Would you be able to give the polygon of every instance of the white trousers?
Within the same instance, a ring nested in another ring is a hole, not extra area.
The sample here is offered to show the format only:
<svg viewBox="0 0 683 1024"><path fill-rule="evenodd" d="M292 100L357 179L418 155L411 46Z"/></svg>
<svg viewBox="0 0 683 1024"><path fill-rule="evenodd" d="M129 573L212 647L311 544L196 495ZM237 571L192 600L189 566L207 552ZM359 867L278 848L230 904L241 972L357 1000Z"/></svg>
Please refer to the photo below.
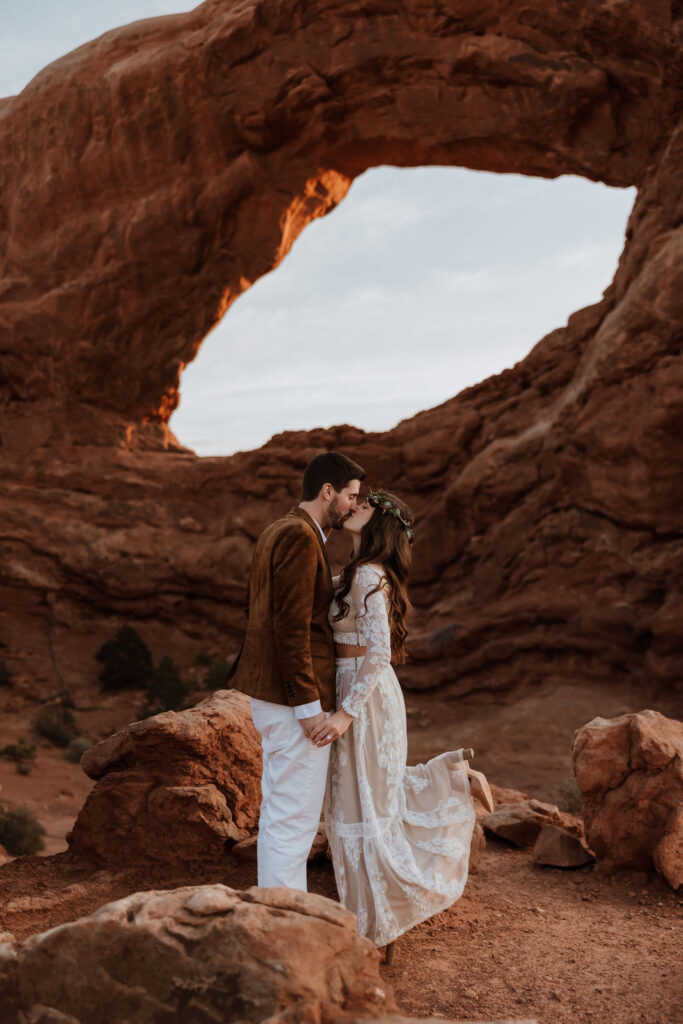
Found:
<svg viewBox="0 0 683 1024"><path fill-rule="evenodd" d="M330 747L318 748L307 739L291 707L250 698L253 722L262 739L263 760L262 791L257 848L259 886L284 886L307 891L307 859L319 824L325 790Z"/></svg>

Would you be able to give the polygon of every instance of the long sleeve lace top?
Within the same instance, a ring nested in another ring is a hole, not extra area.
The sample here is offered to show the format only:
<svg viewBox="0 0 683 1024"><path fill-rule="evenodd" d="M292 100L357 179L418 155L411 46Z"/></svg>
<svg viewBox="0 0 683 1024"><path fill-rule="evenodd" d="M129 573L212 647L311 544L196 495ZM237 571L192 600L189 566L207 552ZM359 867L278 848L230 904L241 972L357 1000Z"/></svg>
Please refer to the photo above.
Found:
<svg viewBox="0 0 683 1024"><path fill-rule="evenodd" d="M337 609L337 602L333 600L330 611L330 620L333 630L335 643L367 647L366 654L359 661L357 672L340 706L349 714L356 717L378 681L382 673L391 663L391 640L388 612L387 582L382 570L377 564L363 564L356 569L350 590L345 599L349 606L346 616L337 622L331 620ZM376 586L383 582L383 588L371 593Z"/></svg>

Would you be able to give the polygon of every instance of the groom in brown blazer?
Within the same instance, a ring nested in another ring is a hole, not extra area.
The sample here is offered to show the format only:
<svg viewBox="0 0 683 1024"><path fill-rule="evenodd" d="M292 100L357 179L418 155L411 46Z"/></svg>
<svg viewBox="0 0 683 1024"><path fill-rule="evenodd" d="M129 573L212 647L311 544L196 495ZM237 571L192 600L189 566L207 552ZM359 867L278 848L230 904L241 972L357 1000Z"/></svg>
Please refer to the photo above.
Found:
<svg viewBox="0 0 683 1024"><path fill-rule="evenodd" d="M250 695L253 721L262 738L263 756L262 794L257 851L259 886L282 885L306 891L306 860L318 827L324 794L330 746L317 747L308 738L335 706L335 654L328 612L333 595L331 576L325 549L326 533L330 528L339 529L355 509L364 470L341 453L327 452L314 457L304 472L301 503L264 530L258 540L253 556L247 596L249 622L243 648L231 673L233 687Z"/></svg>

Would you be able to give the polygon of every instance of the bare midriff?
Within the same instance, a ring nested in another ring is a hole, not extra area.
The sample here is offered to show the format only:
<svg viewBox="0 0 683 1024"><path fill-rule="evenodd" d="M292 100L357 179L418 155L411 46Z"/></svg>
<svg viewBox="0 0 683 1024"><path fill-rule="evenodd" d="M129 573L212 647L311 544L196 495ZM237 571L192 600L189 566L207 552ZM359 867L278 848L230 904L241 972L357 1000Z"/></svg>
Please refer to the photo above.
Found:
<svg viewBox="0 0 683 1024"><path fill-rule="evenodd" d="M338 658L346 658L363 657L367 651L367 647L363 646L358 646L343 644L339 644L335 643L335 656Z"/></svg>

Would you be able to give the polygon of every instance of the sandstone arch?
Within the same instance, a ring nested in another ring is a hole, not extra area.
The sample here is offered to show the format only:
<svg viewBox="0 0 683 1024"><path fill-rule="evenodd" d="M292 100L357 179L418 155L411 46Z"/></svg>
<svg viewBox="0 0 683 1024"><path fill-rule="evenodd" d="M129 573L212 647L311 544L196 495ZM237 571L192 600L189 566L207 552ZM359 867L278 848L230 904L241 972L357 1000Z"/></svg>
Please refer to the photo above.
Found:
<svg viewBox="0 0 683 1024"><path fill-rule="evenodd" d="M1 579L10 609L0 627L10 656L46 680L45 628L55 628L75 672L85 678L84 656L116 616L148 621L158 642L194 645L237 635L239 597L251 541L259 524L292 495L297 468L313 446L346 445L388 484L410 489L422 518L420 569L416 589L419 619L414 684L444 682L454 691L581 675L603 682L619 673L672 686L679 674L680 491L673 458L680 450L681 309L677 276L681 253L680 12L661 0L514 4L383 2L337 4L209 1L186 15L155 19L112 32L47 67L20 95L1 102L2 201L0 220L2 367L0 378L4 534ZM353 177L376 163L437 163L551 176L567 172L640 189L616 278L603 299L542 340L521 364L380 437L348 429L278 439L260 453L200 461L177 449L165 426L176 401L179 372L236 295L280 261L304 225L342 199Z"/></svg>

